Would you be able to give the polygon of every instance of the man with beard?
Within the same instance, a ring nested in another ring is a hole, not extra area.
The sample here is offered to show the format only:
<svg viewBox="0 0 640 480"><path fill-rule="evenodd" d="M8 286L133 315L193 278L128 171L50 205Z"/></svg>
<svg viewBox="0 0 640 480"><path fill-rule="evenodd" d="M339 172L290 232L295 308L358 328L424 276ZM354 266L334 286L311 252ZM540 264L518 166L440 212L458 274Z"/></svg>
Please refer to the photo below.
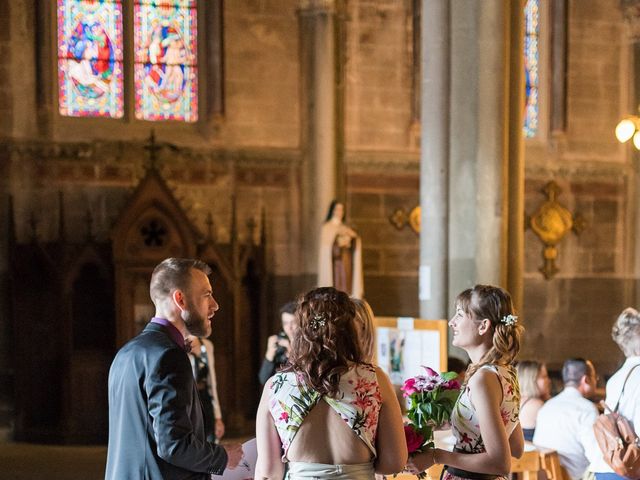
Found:
<svg viewBox="0 0 640 480"><path fill-rule="evenodd" d="M242 458L241 445L217 446L206 441L202 409L193 377L184 339L189 334L206 337L211 334L211 320L219 307L213 296L212 288L208 278L212 270L200 260L168 258L155 267L151 278L150 295L156 309L155 315L143 331L120 349L112 364L109 375L109 437L106 480L162 478L174 480L209 478L211 474L221 474L225 468L235 468Z"/></svg>

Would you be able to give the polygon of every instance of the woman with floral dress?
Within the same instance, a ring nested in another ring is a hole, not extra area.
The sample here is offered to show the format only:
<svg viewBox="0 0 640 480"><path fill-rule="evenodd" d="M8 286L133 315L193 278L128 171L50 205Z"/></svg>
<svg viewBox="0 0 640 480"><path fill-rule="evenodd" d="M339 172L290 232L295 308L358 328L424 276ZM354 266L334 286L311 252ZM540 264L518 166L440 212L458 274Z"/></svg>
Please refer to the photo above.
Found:
<svg viewBox="0 0 640 480"><path fill-rule="evenodd" d="M476 480L507 479L510 469L511 457L521 457L524 447L524 438L518 419L520 399L518 379L513 363L519 349L523 329L518 323L509 293L497 286L477 285L458 294L456 302L456 313L449 323L453 336L452 344L462 348L469 354L471 362L467 370L465 383L451 415L451 423L456 442L453 452L440 449L430 449L413 457L408 466L410 471L421 472L436 463L444 464L443 480L469 479Z"/></svg>
<svg viewBox="0 0 640 480"><path fill-rule="evenodd" d="M255 479L282 479L287 464L287 479L336 479L373 480L374 473L391 474L403 470L407 457L400 407L389 379L380 369L373 366L365 360L355 327L355 306L347 294L330 287L313 289L298 300L295 316L297 327L290 351L289 366L269 379L265 385L256 420L258 456Z"/></svg>

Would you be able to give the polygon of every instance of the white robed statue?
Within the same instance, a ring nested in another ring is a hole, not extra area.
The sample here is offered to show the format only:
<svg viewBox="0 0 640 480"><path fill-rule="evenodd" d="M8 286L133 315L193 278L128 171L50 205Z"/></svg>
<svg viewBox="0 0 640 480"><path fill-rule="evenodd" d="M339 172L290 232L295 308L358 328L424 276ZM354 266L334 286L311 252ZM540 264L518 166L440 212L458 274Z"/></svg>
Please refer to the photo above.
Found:
<svg viewBox="0 0 640 480"><path fill-rule="evenodd" d="M318 287L325 287L332 286L347 293L356 298L363 298L363 279L361 245L361 240L355 231L344 223L345 213L345 208L343 203L334 200L330 206L326 220L322 226L320 240L318 264Z"/></svg>

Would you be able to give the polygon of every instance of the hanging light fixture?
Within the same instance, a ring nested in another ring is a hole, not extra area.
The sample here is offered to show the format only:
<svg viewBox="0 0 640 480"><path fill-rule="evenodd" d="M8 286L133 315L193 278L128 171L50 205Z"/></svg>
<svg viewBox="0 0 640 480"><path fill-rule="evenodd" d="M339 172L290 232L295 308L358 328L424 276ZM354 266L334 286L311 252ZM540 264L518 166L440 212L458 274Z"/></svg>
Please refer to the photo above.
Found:
<svg viewBox="0 0 640 480"><path fill-rule="evenodd" d="M640 151L640 117L632 115L625 118L618 123L615 129L615 134L617 139L620 143L624 143L631 139L636 149Z"/></svg>

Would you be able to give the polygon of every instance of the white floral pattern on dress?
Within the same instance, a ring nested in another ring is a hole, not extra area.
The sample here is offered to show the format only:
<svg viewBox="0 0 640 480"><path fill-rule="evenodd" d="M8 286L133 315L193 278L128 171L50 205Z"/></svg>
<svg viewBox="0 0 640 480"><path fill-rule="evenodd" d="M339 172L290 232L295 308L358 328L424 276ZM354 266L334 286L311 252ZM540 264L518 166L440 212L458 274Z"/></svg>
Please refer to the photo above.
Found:
<svg viewBox="0 0 640 480"><path fill-rule="evenodd" d="M269 409L275 423L284 450L283 461L285 461L289 447L306 416L322 398L333 409L334 409L367 446L375 456L376 452L375 445L379 414L382 401L375 368L367 365L359 365L346 372L340 379L339 391L335 398L321 395L307 387L301 378L293 372L283 372L275 374L269 385Z"/></svg>

